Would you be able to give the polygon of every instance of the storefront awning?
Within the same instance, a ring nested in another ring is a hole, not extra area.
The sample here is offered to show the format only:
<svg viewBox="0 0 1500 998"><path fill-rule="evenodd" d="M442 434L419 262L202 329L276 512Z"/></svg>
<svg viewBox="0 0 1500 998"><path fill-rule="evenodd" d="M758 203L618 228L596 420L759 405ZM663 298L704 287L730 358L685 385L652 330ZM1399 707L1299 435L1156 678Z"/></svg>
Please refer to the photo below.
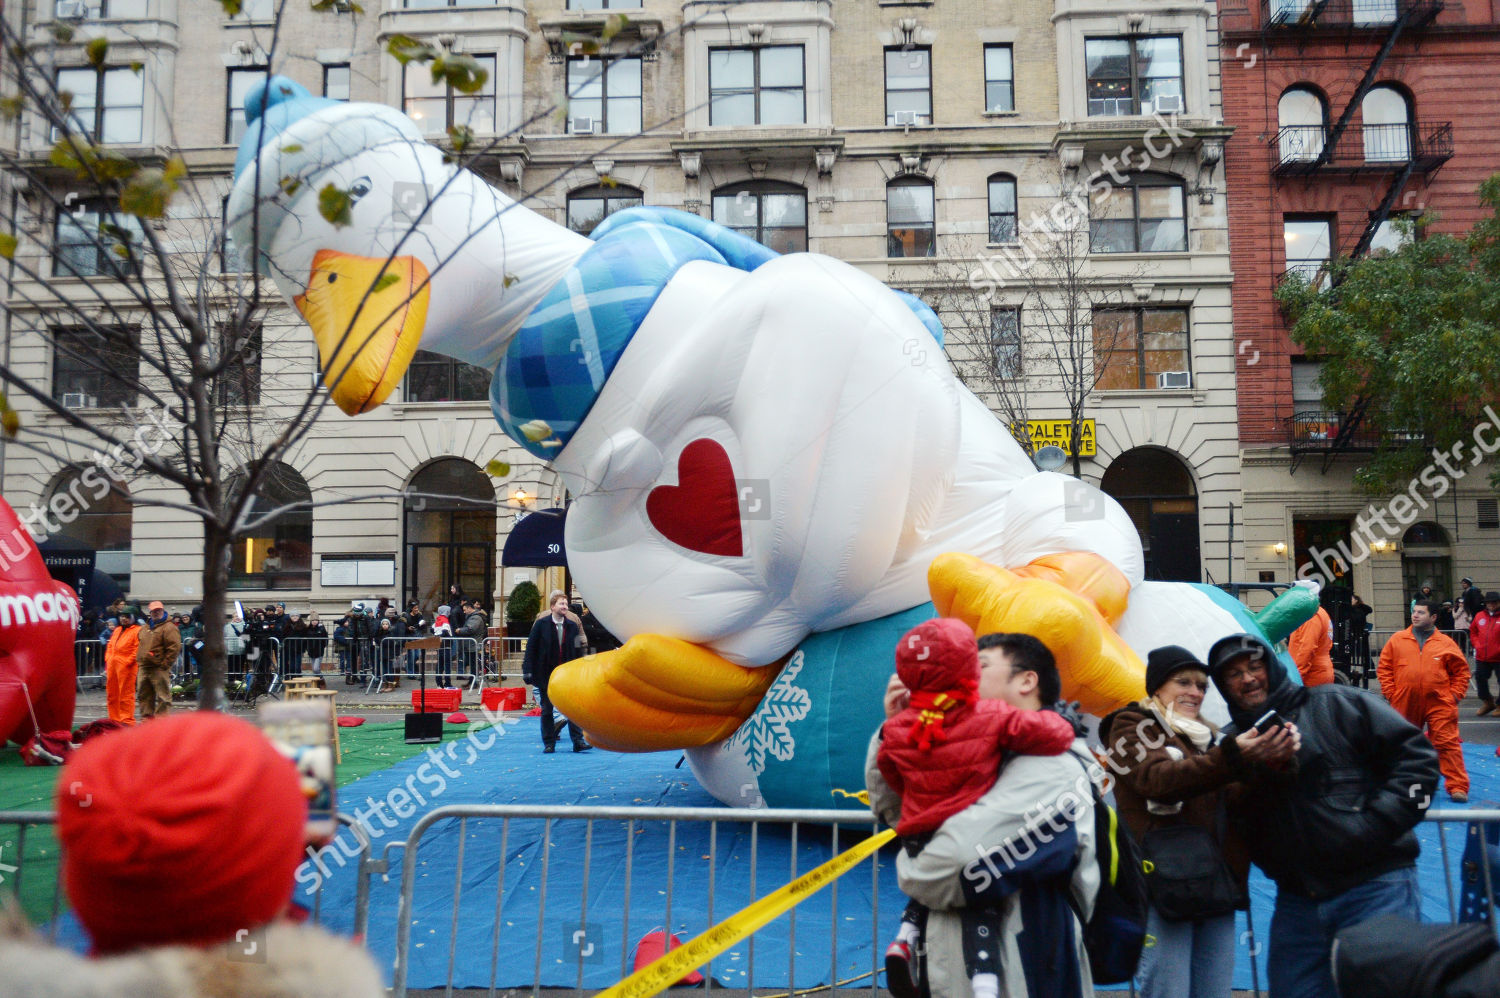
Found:
<svg viewBox="0 0 1500 998"><path fill-rule="evenodd" d="M531 513L516 523L505 543L501 558L501 567L567 567L567 562L564 541L564 528L566 509L550 508Z"/></svg>

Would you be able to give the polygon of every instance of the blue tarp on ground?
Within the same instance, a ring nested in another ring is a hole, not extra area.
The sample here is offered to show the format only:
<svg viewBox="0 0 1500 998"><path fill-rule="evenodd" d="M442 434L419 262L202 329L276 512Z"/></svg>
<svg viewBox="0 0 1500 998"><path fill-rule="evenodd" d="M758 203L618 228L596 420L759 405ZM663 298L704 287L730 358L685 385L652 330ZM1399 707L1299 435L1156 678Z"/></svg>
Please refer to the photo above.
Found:
<svg viewBox="0 0 1500 998"><path fill-rule="evenodd" d="M800 828L794 858L790 830L768 826L760 829L753 886L748 827L719 825L715 842L702 824L639 823L628 838L621 822L594 822L591 861L584 869L586 822L555 822L551 828L546 898L541 897L543 822L513 820L504 838L504 885L500 886L502 823L470 819L462 830L463 877L456 883L461 832L457 821L437 825L425 837L418 856L409 986L434 988L448 983L451 950L453 986L489 986L493 962L497 987L529 986L537 972L536 941L540 938L540 981L547 986L601 988L617 981L638 938L668 922L668 883L673 929L685 940L834 854L830 834L824 829ZM482 753L455 749L457 760L475 756L469 765L447 764L459 773L429 804L489 803L651 806L714 806L673 753L622 755L600 752L541 755L534 721L527 719ZM785 915L754 936L754 986L803 988L869 974L896 926L904 900L895 886L892 851L881 854L878 896L868 862L841 879L836 899L830 889L813 896L795 909L795 968L790 953L794 919ZM383 966L393 965L401 853L393 852L389 884L376 881L371 897L370 944ZM1437 828L1425 825L1419 874L1427 919L1447 922L1449 905ZM386 799L393 788L422 788L419 757L346 787L340 809ZM1488 746L1467 750L1475 807L1500 806L1500 762ZM351 925L355 882L350 872L333 869L323 898L324 919L336 928ZM712 975L728 987L750 987L751 946L744 944L713 962ZM1257 874L1252 885L1262 987L1274 887ZM1250 953L1254 945L1241 914L1235 987L1251 987ZM1456 892L1464 829L1455 826L1446 833L1450 874ZM416 819L394 819L395 829L374 821L385 842L401 839ZM878 905L878 939L870 939L868 912ZM853 828L839 835L840 851L857 840ZM497 893L501 911L498 947L493 946ZM830 943L834 922L839 926L836 969ZM452 932L455 891L459 895L456 937Z"/></svg>
<svg viewBox="0 0 1500 998"><path fill-rule="evenodd" d="M450 983L457 987L490 986L528 986L535 976L546 986L601 988L619 980L641 936L670 922L683 941L832 856L835 846L827 829L802 827L793 846L790 830L766 825L757 834L756 864L750 865L750 827L720 824L715 835L703 824L638 823L633 829L615 821L554 821L543 850L544 822L474 820L438 823L425 835L418 854L409 987L432 988ZM557 804L583 806L716 806L673 753L622 755L603 752L542 754L535 719L505 726L487 749L468 741L462 728L448 727L441 759L420 755L343 788L339 808L348 813L382 802L381 814L369 814L377 851L405 838L419 817L435 806L454 804ZM748 942L712 962L714 979L730 987L806 987L868 975L895 929L904 900L895 885L892 850L880 854L877 891L868 861L826 889L760 931ZM373 880L368 945L389 976L394 960L402 850L392 850L389 880ZM1250 952L1256 951L1262 988L1274 888L1256 873L1251 882L1257 943L1240 915L1235 988L1251 987ZM1438 829L1426 823L1419 872L1426 920L1448 922L1450 909ZM339 866L330 855L320 914L330 929L349 932L353 923L355 887L352 865ZM1500 807L1500 761L1489 746L1466 746L1474 807ZM1457 903L1465 829L1452 825L1446 834L1449 879ZM82 947L80 932L69 916L60 930L63 940ZM853 828L840 834L837 849L847 849L858 837ZM310 864L298 872L304 887L317 880ZM835 923L839 927L836 956L830 944ZM878 923L872 940L869 915L874 909Z"/></svg>

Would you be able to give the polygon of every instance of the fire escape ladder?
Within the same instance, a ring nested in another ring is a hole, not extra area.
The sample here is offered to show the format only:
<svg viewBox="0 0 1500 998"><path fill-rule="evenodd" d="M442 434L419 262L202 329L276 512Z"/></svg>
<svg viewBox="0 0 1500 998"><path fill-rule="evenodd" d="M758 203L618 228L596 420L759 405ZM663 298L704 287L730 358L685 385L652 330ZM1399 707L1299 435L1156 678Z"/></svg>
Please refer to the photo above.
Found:
<svg viewBox="0 0 1500 998"><path fill-rule="evenodd" d="M1359 240L1350 255L1351 259L1357 259L1367 252L1380 225L1388 219L1391 211L1414 171L1416 160L1412 155L1403 168L1393 179L1380 205L1370 213L1369 220Z"/></svg>
<svg viewBox="0 0 1500 998"><path fill-rule="evenodd" d="M1329 162L1342 135L1349 125L1357 108L1374 83L1379 72L1408 23L1415 15L1417 4L1410 2L1401 2L1398 15L1392 23L1382 46L1369 65L1344 110L1330 130L1315 165L1322 166Z"/></svg>

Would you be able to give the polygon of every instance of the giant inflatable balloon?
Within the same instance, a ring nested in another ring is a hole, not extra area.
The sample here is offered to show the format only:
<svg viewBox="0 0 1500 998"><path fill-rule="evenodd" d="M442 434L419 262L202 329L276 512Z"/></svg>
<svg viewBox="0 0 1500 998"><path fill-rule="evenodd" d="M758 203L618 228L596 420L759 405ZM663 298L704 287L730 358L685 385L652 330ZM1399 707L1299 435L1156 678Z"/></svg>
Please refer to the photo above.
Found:
<svg viewBox="0 0 1500 998"><path fill-rule="evenodd" d="M1065 694L1098 714L1142 695L1143 653L1171 642L1203 654L1217 637L1258 627L1241 605L1209 587L1145 582L1138 532L1119 505L1079 480L1037 471L995 416L953 376L941 346L941 324L924 304L829 256L781 255L695 215L653 207L618 212L584 238L538 215L447 160L404 115L386 106L328 101L278 77L250 100L229 211L233 235L311 325L334 402L351 415L377 407L397 385L418 346L490 369L495 418L516 442L553 465L574 497L565 533L571 572L593 611L626 646L564 666L551 680L552 699L601 746L626 751L686 748L700 781L727 803L831 806L834 790L861 787L864 742L877 725L896 640L912 623L941 611L982 630L1025 630L1048 641L1065 672ZM352 201L348 219L324 217L339 191Z"/></svg>
<svg viewBox="0 0 1500 998"><path fill-rule="evenodd" d="M8 740L23 744L39 733L70 730L75 706L76 680L73 644L79 623L78 600L72 588L50 577L35 543L6 500L0 498L0 745Z"/></svg>

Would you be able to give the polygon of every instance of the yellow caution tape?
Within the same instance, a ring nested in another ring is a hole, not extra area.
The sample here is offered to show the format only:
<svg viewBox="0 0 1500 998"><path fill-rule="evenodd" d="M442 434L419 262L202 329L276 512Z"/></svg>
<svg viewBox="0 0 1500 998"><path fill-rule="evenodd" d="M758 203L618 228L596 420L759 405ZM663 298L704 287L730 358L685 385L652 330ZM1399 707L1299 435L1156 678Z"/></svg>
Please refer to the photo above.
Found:
<svg viewBox="0 0 1500 998"><path fill-rule="evenodd" d="M615 985L599 993L595 998L649 998L671 987L690 972L711 960L853 868L895 836L894 830L888 829L869 838L748 906L676 949L671 950Z"/></svg>

